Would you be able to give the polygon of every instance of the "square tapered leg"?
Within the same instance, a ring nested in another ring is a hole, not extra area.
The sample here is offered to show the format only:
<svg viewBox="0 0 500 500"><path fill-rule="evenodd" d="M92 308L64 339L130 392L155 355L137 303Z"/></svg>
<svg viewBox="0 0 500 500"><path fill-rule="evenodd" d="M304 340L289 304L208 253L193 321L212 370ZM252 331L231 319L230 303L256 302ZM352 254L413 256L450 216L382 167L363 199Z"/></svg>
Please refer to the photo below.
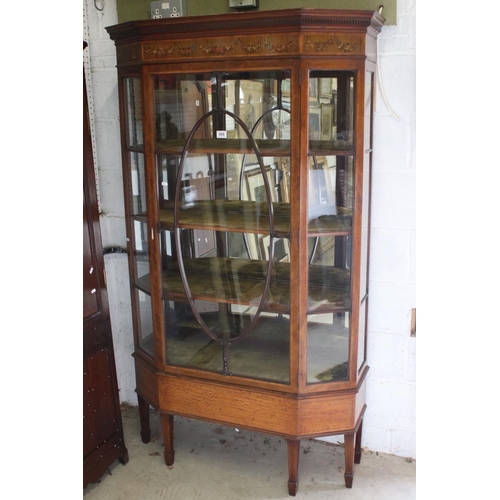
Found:
<svg viewBox="0 0 500 500"><path fill-rule="evenodd" d="M288 460L289 476L288 487L289 495L295 496L298 490L298 466L299 462L300 442L299 440L295 440L287 439L288 455Z"/></svg>

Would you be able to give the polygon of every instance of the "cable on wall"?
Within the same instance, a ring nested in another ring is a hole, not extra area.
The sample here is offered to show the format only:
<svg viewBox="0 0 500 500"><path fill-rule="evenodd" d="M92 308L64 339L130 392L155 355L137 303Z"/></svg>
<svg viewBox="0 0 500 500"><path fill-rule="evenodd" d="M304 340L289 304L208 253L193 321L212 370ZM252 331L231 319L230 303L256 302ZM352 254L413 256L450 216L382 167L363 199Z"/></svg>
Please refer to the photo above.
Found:
<svg viewBox="0 0 500 500"><path fill-rule="evenodd" d="M382 82L381 72L380 67L380 61L379 52L380 54L379 45L379 41L380 37L378 36L376 40L377 56L377 78L380 90L385 103L391 114L399 121L401 120L392 109L390 105L386 96ZM381 16L384 6L380 5L378 11Z"/></svg>

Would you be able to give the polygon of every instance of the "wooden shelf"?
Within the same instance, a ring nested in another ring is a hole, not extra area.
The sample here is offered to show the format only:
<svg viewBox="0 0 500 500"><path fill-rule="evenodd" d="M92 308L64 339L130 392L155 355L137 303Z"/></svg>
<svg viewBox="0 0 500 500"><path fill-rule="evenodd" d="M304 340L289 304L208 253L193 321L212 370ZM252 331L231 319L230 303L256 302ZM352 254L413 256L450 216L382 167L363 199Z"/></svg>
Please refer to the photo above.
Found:
<svg viewBox="0 0 500 500"><path fill-rule="evenodd" d="M340 142L331 141L323 140L309 140L309 152L308 156L343 155L347 155L354 154L354 148L353 144L346 141Z"/></svg>
<svg viewBox="0 0 500 500"><path fill-rule="evenodd" d="M269 223L268 204L264 202L212 200L204 200L182 205L179 212L179 226L188 229L198 229L250 233L269 233L270 227ZM347 235L351 234L352 217L348 215L322 215L309 221L309 236L334 235ZM274 219L274 227L276 236L287 237L290 233L290 204L284 203L273 203ZM174 228L174 201L168 201L160 212L160 227L169 230ZM325 206L319 206L321 210L326 212Z"/></svg>
<svg viewBox="0 0 500 500"><path fill-rule="evenodd" d="M259 306L264 291L268 265L267 261L213 257L208 258L187 259L184 264L187 279L193 299L212 302L253 306ZM349 310L350 282L350 274L348 270L328 266L310 265L309 269L308 312L319 313ZM290 313L290 263L275 262L273 266L271 280L264 307L265 312ZM177 263L162 272L163 299L185 302L187 298ZM148 274L140 279L137 285L144 289L150 288Z"/></svg>
<svg viewBox="0 0 500 500"><path fill-rule="evenodd" d="M246 154L254 154L255 152L249 139L192 139L188 152L194 154L212 154L223 153ZM266 156L290 156L290 140L275 140L257 139L256 142L260 153ZM186 139L178 139L159 142L156 144L155 151L158 154L174 154L178 155L182 154L184 147L186 143Z"/></svg>
<svg viewBox="0 0 500 500"><path fill-rule="evenodd" d="M191 141L188 154L208 154L227 153L240 154L254 154L255 152L249 139L195 139ZM323 156L326 155L343 155L354 154L353 143L337 143L333 141L317 140L309 140L309 155ZM257 146L261 155L266 156L286 157L290 156L290 140L276 139L271 140L263 139L256 139ZM166 154L181 155L186 143L186 139L177 139L158 142L154 150L158 154Z"/></svg>

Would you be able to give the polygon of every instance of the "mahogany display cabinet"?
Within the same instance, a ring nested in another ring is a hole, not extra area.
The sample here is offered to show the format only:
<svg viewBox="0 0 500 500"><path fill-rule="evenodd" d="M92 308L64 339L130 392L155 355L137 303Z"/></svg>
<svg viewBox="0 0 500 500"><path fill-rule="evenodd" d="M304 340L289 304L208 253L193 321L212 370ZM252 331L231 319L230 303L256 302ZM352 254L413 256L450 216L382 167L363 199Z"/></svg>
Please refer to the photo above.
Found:
<svg viewBox="0 0 500 500"><path fill-rule="evenodd" d="M150 439L149 404L160 411L167 464L174 463L173 416L182 416L284 437L288 442L289 494L297 494L300 439L344 434L346 487L352 487L354 464L360 462L362 421L365 411L369 233L373 111L377 37L385 20L376 12L315 9L293 9L128 22L107 28L117 53L126 218L135 342L136 381L143 442Z"/></svg>

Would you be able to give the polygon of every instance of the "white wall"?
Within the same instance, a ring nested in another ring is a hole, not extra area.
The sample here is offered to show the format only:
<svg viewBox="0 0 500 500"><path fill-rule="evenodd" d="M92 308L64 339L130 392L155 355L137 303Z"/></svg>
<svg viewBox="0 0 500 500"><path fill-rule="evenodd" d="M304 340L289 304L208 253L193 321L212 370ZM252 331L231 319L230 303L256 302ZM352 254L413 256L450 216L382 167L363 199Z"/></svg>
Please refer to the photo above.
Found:
<svg viewBox="0 0 500 500"><path fill-rule="evenodd" d="M416 306L416 116L416 23L415 0L397 0L397 25L384 27L379 39L380 74L387 101L399 120L394 117L386 105L378 88L374 127L374 143L372 217L368 333L369 337L368 360L370 368L367 391L367 410L363 433L365 445L374 450L389 452L397 455L416 458L416 337L410 337L411 309Z"/></svg>
<svg viewBox="0 0 500 500"><path fill-rule="evenodd" d="M379 40L382 84L390 106L399 119L395 118L385 103L378 87L375 120L370 279L369 340L368 359L371 369L368 376L367 404L362 445L374 450L416 459L415 386L416 339L410 336L410 310L416 306L415 248L416 244L415 192L416 184L415 124L416 92L416 61L415 46L416 24L415 0L398 0L397 25L384 27ZM117 23L116 0L106 0L102 13L95 9L93 0L83 0L87 3L94 116L103 245L125 247L125 230L122 186L115 48L104 28ZM105 257L116 360L121 401L136 404L134 368L131 355L133 348L128 272L125 254L113 254Z"/></svg>
<svg viewBox="0 0 500 500"><path fill-rule="evenodd" d="M121 161L118 98L115 46L104 28L117 23L116 0L97 2L99 9L104 4L103 12L99 11L94 7L94 0L84 0L84 14L87 22L90 59L90 74L94 116L93 122L98 173L98 184L103 247L115 246L126 250L126 239ZM136 404L134 363L131 355L133 351L133 334L127 257L125 253L113 253L105 256L105 263L108 293L118 380L121 401Z"/></svg>

